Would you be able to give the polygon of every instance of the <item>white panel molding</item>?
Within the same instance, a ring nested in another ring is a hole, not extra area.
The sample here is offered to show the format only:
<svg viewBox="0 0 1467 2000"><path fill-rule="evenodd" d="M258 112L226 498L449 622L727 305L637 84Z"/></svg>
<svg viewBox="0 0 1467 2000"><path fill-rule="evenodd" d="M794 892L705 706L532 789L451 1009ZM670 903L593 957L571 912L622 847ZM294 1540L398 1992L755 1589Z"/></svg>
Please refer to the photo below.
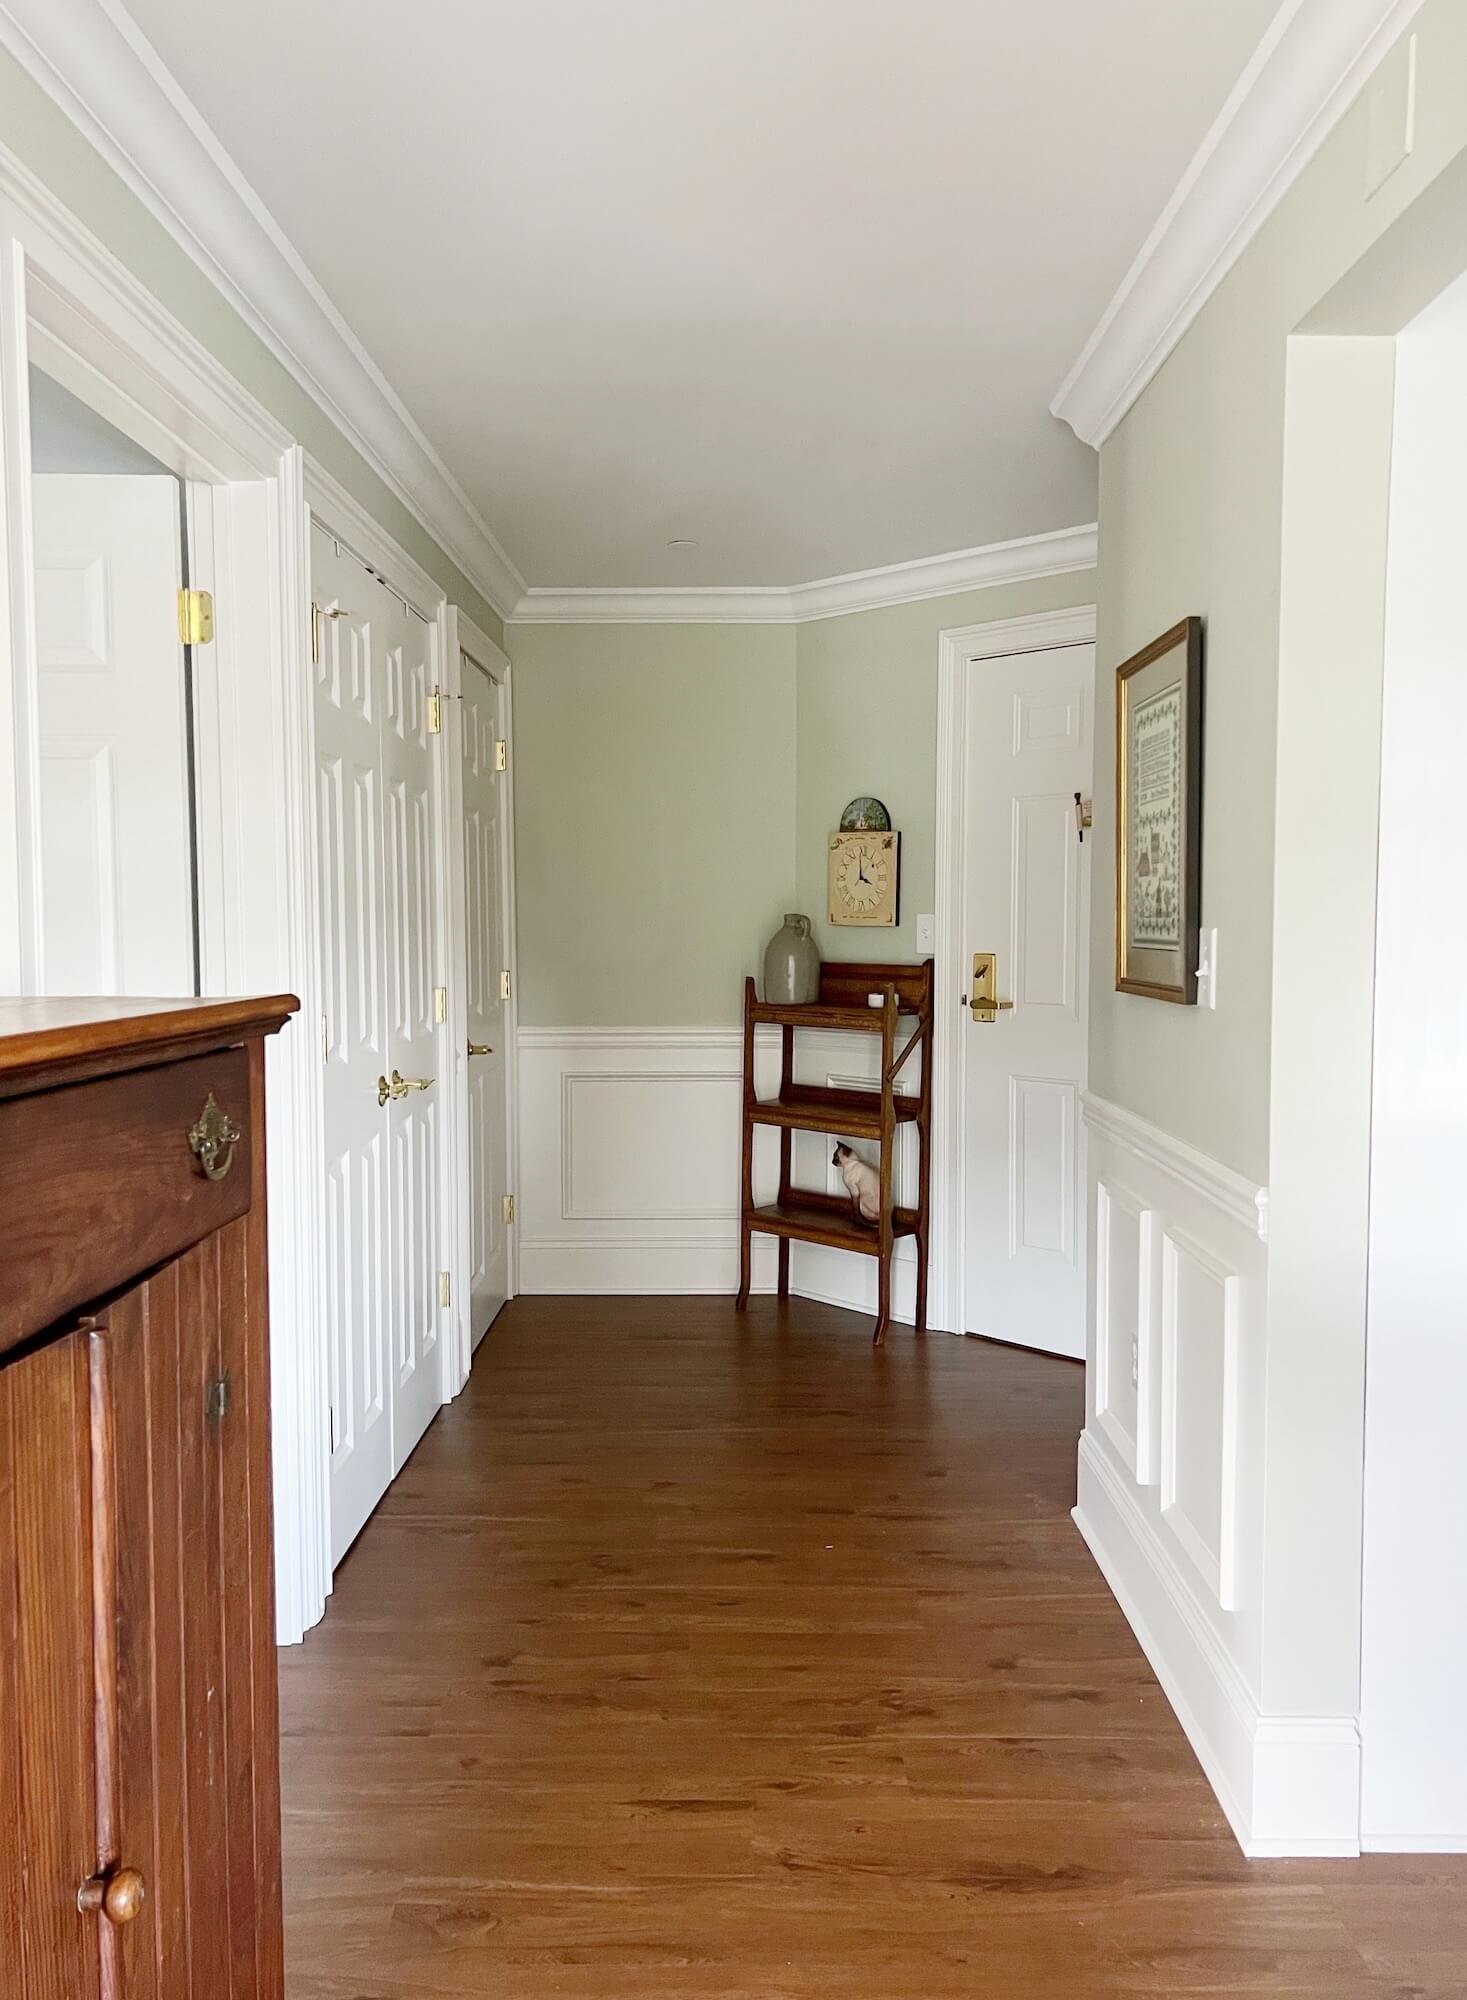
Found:
<svg viewBox="0 0 1467 2000"><path fill-rule="evenodd" d="M49 95L416 519L501 614L523 594L525 582L463 490L314 277L139 30L115 0L0 0L0 41Z"/></svg>
<svg viewBox="0 0 1467 2000"><path fill-rule="evenodd" d="M1085 442L1098 449L1138 398L1239 258L1298 178L1422 4L1422 0L1285 0L1050 407Z"/></svg>
<svg viewBox="0 0 1467 2000"><path fill-rule="evenodd" d="M1242 1175L1131 1112L1087 1090L1082 1097L1084 1124L1167 1174L1266 1241L1268 1193Z"/></svg>
<svg viewBox="0 0 1467 2000"><path fill-rule="evenodd" d="M702 1026L521 1027L518 1040L520 1119L519 1215L520 1289L528 1293L732 1294L738 1282L738 1144L742 1029ZM796 1243L791 1258L792 1293L866 1314L875 1312L875 1267L872 1259ZM624 1177L609 1201L599 1166L590 1198L584 1200L577 1179L577 1124L599 1082L618 1088L627 1123L619 1132L616 1171ZM874 1040L808 1032L799 1038L796 1073L803 1081L876 1087ZM727 1198L719 1204L695 1172L692 1195L668 1197L678 1175L668 1149L689 1143L719 1150L712 1170L727 1179ZM828 1137L818 1133L794 1135L796 1177L813 1188L835 1188ZM915 1253L909 1240L896 1248L893 1313L907 1324L915 1319ZM761 1094L773 1095L778 1087L780 1036L777 1029L758 1032L755 1073ZM778 1135L773 1129L756 1132L756 1191L772 1200L778 1172ZM775 1239L755 1235L753 1290L774 1292L777 1272ZM899 1191L915 1174L914 1136L905 1132L897 1166ZM709 1083L727 1090L727 1118L709 1117Z"/></svg>
<svg viewBox="0 0 1467 2000"><path fill-rule="evenodd" d="M1092 1230L1086 1428L1080 1444L1076 1522L1156 1673L1247 1855L1333 1855L1359 1852L1360 1743L1357 1717L1272 1715L1262 1709L1263 1475L1267 1251L1259 1227L1264 1190L1131 1114L1089 1093L1084 1100L1088 1184L1097 1226ZM1110 1324L1118 1304L1130 1311L1129 1278L1114 1268L1121 1226L1134 1236L1136 1328ZM1127 1389L1135 1337L1134 1418Z"/></svg>
<svg viewBox="0 0 1467 2000"><path fill-rule="evenodd" d="M1159 1368L1161 1395L1161 1439L1159 1497L1162 1516L1222 1609L1230 1612L1235 1606L1236 1511L1240 1278L1180 1230L1162 1230L1161 1349ZM1215 1430L1220 1470L1215 1496L1217 1517L1216 1547L1208 1542L1205 1523L1197 1521L1188 1513L1180 1476L1189 1450L1183 1349L1200 1345L1201 1328L1183 1323L1182 1274L1188 1266L1216 1288L1221 1304L1217 1364L1220 1394L1194 1413Z"/></svg>
<svg viewBox="0 0 1467 2000"><path fill-rule="evenodd" d="M1099 538L1094 523L787 587L669 588L530 588L517 601L507 621L518 624L689 623L800 623L1096 567Z"/></svg>

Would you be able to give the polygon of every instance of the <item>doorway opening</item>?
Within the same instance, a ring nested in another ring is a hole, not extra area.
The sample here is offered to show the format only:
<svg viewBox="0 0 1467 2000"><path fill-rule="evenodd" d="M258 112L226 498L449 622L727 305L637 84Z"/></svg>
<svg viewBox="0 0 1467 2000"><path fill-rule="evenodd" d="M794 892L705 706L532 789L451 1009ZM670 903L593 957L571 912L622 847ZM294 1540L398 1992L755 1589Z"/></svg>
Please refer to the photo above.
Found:
<svg viewBox="0 0 1467 2000"><path fill-rule="evenodd" d="M40 958L37 991L56 994L185 996L200 991L192 646L182 636L178 601L187 579L185 488L178 474L34 364L29 374L40 835Z"/></svg>

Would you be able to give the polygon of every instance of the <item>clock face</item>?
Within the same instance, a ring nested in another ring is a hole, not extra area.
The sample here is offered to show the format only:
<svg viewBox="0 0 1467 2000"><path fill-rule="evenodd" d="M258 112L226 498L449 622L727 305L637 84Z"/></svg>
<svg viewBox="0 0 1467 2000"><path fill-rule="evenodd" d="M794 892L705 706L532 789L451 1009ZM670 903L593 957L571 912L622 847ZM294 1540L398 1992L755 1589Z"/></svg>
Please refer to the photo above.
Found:
<svg viewBox="0 0 1467 2000"><path fill-rule="evenodd" d="M834 924L893 926L897 920L898 837L895 833L858 831L832 834L829 845L829 919Z"/></svg>

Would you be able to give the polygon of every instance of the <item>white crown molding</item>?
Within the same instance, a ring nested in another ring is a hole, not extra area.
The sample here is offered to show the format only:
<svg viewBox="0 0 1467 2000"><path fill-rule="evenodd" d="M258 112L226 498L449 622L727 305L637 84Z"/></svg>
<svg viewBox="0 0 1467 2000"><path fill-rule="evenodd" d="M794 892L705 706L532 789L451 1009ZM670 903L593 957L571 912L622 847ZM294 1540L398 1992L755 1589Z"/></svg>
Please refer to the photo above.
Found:
<svg viewBox="0 0 1467 2000"><path fill-rule="evenodd" d="M1087 525L786 587L598 589L592 588L531 588L519 600L507 621L515 624L644 623L800 623L949 595L980 588L1093 568L1097 560L1097 528Z"/></svg>
<svg viewBox="0 0 1467 2000"><path fill-rule="evenodd" d="M115 0L0 0L0 42L49 95L479 591L502 614L523 594L524 580L379 370L139 30Z"/></svg>
<svg viewBox="0 0 1467 2000"><path fill-rule="evenodd" d="M1422 5L1422 0L1285 0L1050 407L1091 446L1098 448L1124 417Z"/></svg>

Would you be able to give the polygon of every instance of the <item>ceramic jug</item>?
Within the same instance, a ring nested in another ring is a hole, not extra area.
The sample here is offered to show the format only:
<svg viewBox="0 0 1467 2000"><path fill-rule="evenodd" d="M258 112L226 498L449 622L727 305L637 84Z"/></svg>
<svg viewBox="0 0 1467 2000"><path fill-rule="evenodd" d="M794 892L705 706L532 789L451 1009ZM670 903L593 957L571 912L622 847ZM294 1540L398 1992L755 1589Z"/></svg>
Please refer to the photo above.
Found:
<svg viewBox="0 0 1467 2000"><path fill-rule="evenodd" d="M811 920L803 914L786 913L782 927L771 940L764 955L763 998L767 1004L810 1004L818 997L820 964L819 951L813 939Z"/></svg>

